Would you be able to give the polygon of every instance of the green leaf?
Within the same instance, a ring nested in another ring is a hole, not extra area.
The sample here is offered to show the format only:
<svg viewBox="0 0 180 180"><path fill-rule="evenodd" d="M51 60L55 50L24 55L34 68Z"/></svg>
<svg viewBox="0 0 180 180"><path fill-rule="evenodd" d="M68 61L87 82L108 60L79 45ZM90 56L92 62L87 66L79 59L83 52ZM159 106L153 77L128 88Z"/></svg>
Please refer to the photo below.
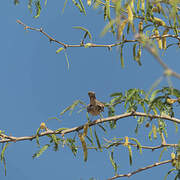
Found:
<svg viewBox="0 0 180 180"><path fill-rule="evenodd" d="M91 138L87 135L86 137L89 142L90 142L92 146L95 146Z"/></svg>
<svg viewBox="0 0 180 180"><path fill-rule="evenodd" d="M76 139L68 138L67 137L66 142L67 146L70 148L74 156L76 156L78 148L77 147L75 144L76 141L74 140Z"/></svg>
<svg viewBox="0 0 180 180"><path fill-rule="evenodd" d="M142 147L139 141L135 138L128 138L130 139L136 143L137 145L138 150L139 149L140 154L142 154Z"/></svg>
<svg viewBox="0 0 180 180"><path fill-rule="evenodd" d="M40 15L41 9L40 0L36 0L38 1L35 1L36 12L36 16L34 16L34 18L38 18Z"/></svg>
<svg viewBox="0 0 180 180"><path fill-rule="evenodd" d="M109 106L108 109L108 117L116 116L115 115L115 108L113 106Z"/></svg>
<svg viewBox="0 0 180 180"><path fill-rule="evenodd" d="M86 16L86 12L83 4L81 0L79 0L80 5L82 9L82 11Z"/></svg>
<svg viewBox="0 0 180 180"><path fill-rule="evenodd" d="M70 110L72 105L69 106L63 110L60 114L61 117L65 112L66 112Z"/></svg>
<svg viewBox="0 0 180 180"><path fill-rule="evenodd" d="M116 127L116 121L109 121L109 124L111 129L115 129Z"/></svg>
<svg viewBox="0 0 180 180"><path fill-rule="evenodd" d="M132 164L132 150L130 145L128 145L129 157L129 162L131 166Z"/></svg>
<svg viewBox="0 0 180 180"><path fill-rule="evenodd" d="M171 168L173 169L170 169L167 173L164 178L164 180L166 180L169 174L170 174L174 171L176 171L176 168Z"/></svg>
<svg viewBox="0 0 180 180"><path fill-rule="evenodd" d="M84 154L84 160L86 163L87 159L88 151L87 150L87 146L85 141L85 137L80 133L78 135L81 142Z"/></svg>
<svg viewBox="0 0 180 180"><path fill-rule="evenodd" d="M136 55L135 59L139 66L141 66L142 65L140 59L142 51L140 45L137 51L137 57Z"/></svg>
<svg viewBox="0 0 180 180"><path fill-rule="evenodd" d="M133 46L133 57L135 61L136 59L136 48L137 44L136 42Z"/></svg>
<svg viewBox="0 0 180 180"><path fill-rule="evenodd" d="M77 7L81 13L84 13L86 15L86 13L83 4L81 0L79 0L79 3L76 2L76 0L72 0L73 4ZM80 3L80 4L79 3Z"/></svg>
<svg viewBox="0 0 180 180"><path fill-rule="evenodd" d="M65 51L65 56L67 64L68 70L69 68L69 62L68 57L66 52Z"/></svg>
<svg viewBox="0 0 180 180"><path fill-rule="evenodd" d="M1 152L1 163L3 163L5 171L5 177L6 175L6 171L7 173L6 168L6 160L4 156L5 151L7 148L7 146L11 143L6 143L4 147L3 145L3 148Z"/></svg>
<svg viewBox="0 0 180 180"><path fill-rule="evenodd" d="M70 115L71 115L75 107L79 105L79 103L81 108L83 104L84 107L83 108L87 106L85 103L80 100L77 100L73 102L73 104L64 109L60 114L60 116L64 114L65 112L70 111Z"/></svg>
<svg viewBox="0 0 180 180"><path fill-rule="evenodd" d="M137 136L139 128L139 124L137 124L135 129L135 133Z"/></svg>
<svg viewBox="0 0 180 180"><path fill-rule="evenodd" d="M57 132L61 132L70 128L60 128L54 131Z"/></svg>
<svg viewBox="0 0 180 180"><path fill-rule="evenodd" d="M98 124L99 127L106 133L107 133L107 130L100 124Z"/></svg>
<svg viewBox="0 0 180 180"><path fill-rule="evenodd" d="M86 32L88 35L90 40L91 38L92 40L92 36L88 29L85 28L80 26L76 26L72 27L75 29L79 29Z"/></svg>
<svg viewBox="0 0 180 180"><path fill-rule="evenodd" d="M105 9L105 20L107 16L108 19L110 19L110 0L106 0Z"/></svg>
<svg viewBox="0 0 180 180"><path fill-rule="evenodd" d="M59 144L58 137L54 134L52 134L51 137L54 143L54 150L57 151L58 149Z"/></svg>
<svg viewBox="0 0 180 180"><path fill-rule="evenodd" d="M1 163L5 160L4 155L5 151L10 143L6 143L3 147L3 148L1 152Z"/></svg>
<svg viewBox="0 0 180 180"><path fill-rule="evenodd" d="M178 131L178 125L175 121L174 123L176 134Z"/></svg>
<svg viewBox="0 0 180 180"><path fill-rule="evenodd" d="M110 20L107 25L106 25L101 33L101 37L105 35L111 27L115 24L116 20L114 19L112 20Z"/></svg>
<svg viewBox="0 0 180 180"><path fill-rule="evenodd" d="M137 90L136 88L132 89L129 89L126 95L126 99L124 105L125 108L127 104L130 99L136 94Z"/></svg>
<svg viewBox="0 0 180 180"><path fill-rule="evenodd" d="M122 101L123 103L122 96L118 96L110 100L110 102L107 106L107 107L112 106L114 106L115 108L116 105L121 103Z"/></svg>
<svg viewBox="0 0 180 180"><path fill-rule="evenodd" d="M122 98L122 93L120 92L116 92L118 93L114 93L110 95L110 97L121 96Z"/></svg>
<svg viewBox="0 0 180 180"><path fill-rule="evenodd" d="M152 127L153 137L155 139L157 139L157 130L155 125L153 124L152 123Z"/></svg>
<svg viewBox="0 0 180 180"><path fill-rule="evenodd" d="M94 133L98 147L100 150L101 152L102 150L102 148L97 134L95 129L94 128Z"/></svg>
<svg viewBox="0 0 180 180"><path fill-rule="evenodd" d="M47 0L45 0L44 6L45 5L46 7L47 3Z"/></svg>
<svg viewBox="0 0 180 180"><path fill-rule="evenodd" d="M39 135L41 128L39 127L36 132L36 143L39 147L40 146L39 139Z"/></svg>
<svg viewBox="0 0 180 180"><path fill-rule="evenodd" d="M152 141L152 130L151 130L148 135L150 141Z"/></svg>
<svg viewBox="0 0 180 180"><path fill-rule="evenodd" d="M92 144L92 145L96 146L95 145L93 141L93 134L92 127L89 127L90 137Z"/></svg>
<svg viewBox="0 0 180 180"><path fill-rule="evenodd" d="M52 118L48 118L46 121L52 120L56 120L60 122L62 121L58 118L56 117L50 117Z"/></svg>
<svg viewBox="0 0 180 180"><path fill-rule="evenodd" d="M56 51L57 54L63 50L65 49L62 47L61 47L57 50Z"/></svg>
<svg viewBox="0 0 180 180"><path fill-rule="evenodd" d="M64 12L64 10L66 6L68 0L65 0L64 5L62 11L63 14Z"/></svg>
<svg viewBox="0 0 180 180"><path fill-rule="evenodd" d="M121 63L121 67L124 68L124 64L123 51L123 45L121 45L120 50L120 57Z"/></svg>
<svg viewBox="0 0 180 180"><path fill-rule="evenodd" d="M36 143L38 146L39 147L40 147L39 138L38 134L37 136L36 134Z"/></svg>
<svg viewBox="0 0 180 180"><path fill-rule="evenodd" d="M152 92L154 93L151 94L150 101L153 101L158 93L163 91L159 89L156 90Z"/></svg>
<svg viewBox="0 0 180 180"><path fill-rule="evenodd" d="M168 150L166 149L168 148L164 147L160 154L158 161L160 161L165 150L166 151Z"/></svg>
<svg viewBox="0 0 180 180"><path fill-rule="evenodd" d="M112 165L115 172L115 176L117 173L117 169L118 167L115 161L114 162L114 158L113 155L114 157L113 151L110 153L109 154L110 161Z"/></svg>
<svg viewBox="0 0 180 180"><path fill-rule="evenodd" d="M47 144L45 145L37 152L32 156L34 158L32 159L37 158L51 145Z"/></svg>

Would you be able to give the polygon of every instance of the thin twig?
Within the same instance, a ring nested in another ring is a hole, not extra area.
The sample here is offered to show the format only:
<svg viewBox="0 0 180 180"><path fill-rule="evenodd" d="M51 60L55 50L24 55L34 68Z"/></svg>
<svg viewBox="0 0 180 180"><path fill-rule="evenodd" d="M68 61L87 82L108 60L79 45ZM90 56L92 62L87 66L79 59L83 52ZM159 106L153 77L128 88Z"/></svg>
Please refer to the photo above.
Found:
<svg viewBox="0 0 180 180"><path fill-rule="evenodd" d="M53 38L48 34L41 28L38 29L38 28L31 27L23 23L23 22L19 20L15 21L20 24L24 27L25 30L29 29L32 30L39 32L45 35L49 40L57 43L63 46L65 47L63 48L74 47L83 47L86 45L82 44L74 44L76 45L67 44L63 42L57 40ZM98 44L92 43L88 46L91 47L105 47L110 48L114 47L119 46L125 43L131 43L138 42L138 40L134 39L136 40L130 40L124 39L123 41L115 43L109 44ZM180 37L175 35L171 35L170 34L166 35L160 37L162 38L163 37L168 37L175 38L180 41ZM151 37L149 38L152 39L156 38L157 37L153 36Z"/></svg>
<svg viewBox="0 0 180 180"><path fill-rule="evenodd" d="M21 21L19 20L17 20L17 23L21 24L24 28L26 30L28 29L40 32L41 33L46 36L49 40L57 43L63 46L65 47L63 48L74 47L85 47L85 44L81 44L72 45L64 43L53 38L48 34L41 28L35 28L28 26ZM179 79L180 79L180 74L179 74L175 72L166 65L161 59L157 53L154 53L152 48L147 45L145 47L155 58L165 70L165 75L173 76ZM138 42L138 39L130 40L125 39L122 41L117 43L107 44L98 44L90 43L89 47L105 47L110 48L114 47L119 46L126 43L131 43ZM160 37L168 37L175 38L179 41L180 41L180 37L176 35L172 35L168 34ZM158 38L153 35L153 36L148 39L151 39Z"/></svg>
<svg viewBox="0 0 180 180"><path fill-rule="evenodd" d="M138 169L127 174L120 174L108 179L108 180L112 180L123 177L129 177L135 174L148 169L159 166L165 164L172 162L172 160L164 160L166 161L158 162L157 162L151 165L141 168Z"/></svg>
<svg viewBox="0 0 180 180"><path fill-rule="evenodd" d="M130 143L129 141L128 145L135 146L133 147L140 148L141 147L143 149L148 149L153 151L157 149L160 149L166 147L174 147L174 148L178 146L178 144L169 144L165 143L167 144L163 144L156 146L141 146L139 147L139 145L134 143ZM114 142L110 140L108 140L104 138L104 140L108 143L110 144L103 147L107 149L110 147L115 146L124 145L124 142Z"/></svg>

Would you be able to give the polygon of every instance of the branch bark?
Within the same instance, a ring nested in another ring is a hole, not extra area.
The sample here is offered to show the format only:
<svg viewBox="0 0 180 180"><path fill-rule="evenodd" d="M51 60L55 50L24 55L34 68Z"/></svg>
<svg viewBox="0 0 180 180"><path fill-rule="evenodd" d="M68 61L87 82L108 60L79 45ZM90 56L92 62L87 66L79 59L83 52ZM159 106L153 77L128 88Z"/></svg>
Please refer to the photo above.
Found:
<svg viewBox="0 0 180 180"><path fill-rule="evenodd" d="M108 180L112 180L123 177L129 177L135 174L148 169L158 166L172 162L172 160L165 160L167 161L158 162L148 166L141 168L138 169L127 174L120 174L108 179Z"/></svg>
<svg viewBox="0 0 180 180"><path fill-rule="evenodd" d="M111 117L94 120L94 121L89 123L89 126L94 126L94 125L110 121L115 121L129 117L136 116L144 117L148 117L152 119L162 119L174 122L180 124L180 119L175 118L173 117L162 115L158 115L148 114L141 112L128 112L130 113L126 113L119 115L113 116ZM85 124L80 126L64 130L52 130L48 129L48 130L39 134L38 135L40 137L53 134L59 134L63 136L66 134L74 132L77 132L83 129ZM20 137L9 136L2 133L0 135L1 138L0 143L10 142L14 142L27 140L31 140L35 139L37 135L36 135Z"/></svg>

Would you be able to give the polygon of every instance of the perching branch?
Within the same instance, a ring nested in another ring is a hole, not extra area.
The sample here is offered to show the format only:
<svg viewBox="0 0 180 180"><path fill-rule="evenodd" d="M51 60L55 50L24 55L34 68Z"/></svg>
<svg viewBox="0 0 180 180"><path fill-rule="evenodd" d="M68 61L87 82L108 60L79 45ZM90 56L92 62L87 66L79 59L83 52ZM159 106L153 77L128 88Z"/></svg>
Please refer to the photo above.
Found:
<svg viewBox="0 0 180 180"><path fill-rule="evenodd" d="M172 162L172 158L171 160L161 161L163 162L158 162L148 166L141 168L138 169L134 171L127 174L120 174L108 179L108 180L112 180L123 177L129 177L135 174L148 169L158 166Z"/></svg>
<svg viewBox="0 0 180 180"><path fill-rule="evenodd" d="M143 117L148 117L151 119L162 119L167 120L180 124L180 119L179 119L165 115L157 115L149 114L141 112L128 112L130 113L126 113L119 115L106 118L99 119L95 120L94 121L89 123L89 126L94 126L94 125L110 121L115 121L126 118L127 117L132 117L136 116ZM39 134L38 135L40 137L53 134L59 134L63 136L66 134L74 132L77 132L83 129L85 124L83 125L76 127L64 130L60 129L61 130L54 130L46 129L48 130ZM0 143L10 142L14 142L27 140L31 140L35 139L37 135L27 136L21 137L8 136L2 133L0 135L1 138Z"/></svg>

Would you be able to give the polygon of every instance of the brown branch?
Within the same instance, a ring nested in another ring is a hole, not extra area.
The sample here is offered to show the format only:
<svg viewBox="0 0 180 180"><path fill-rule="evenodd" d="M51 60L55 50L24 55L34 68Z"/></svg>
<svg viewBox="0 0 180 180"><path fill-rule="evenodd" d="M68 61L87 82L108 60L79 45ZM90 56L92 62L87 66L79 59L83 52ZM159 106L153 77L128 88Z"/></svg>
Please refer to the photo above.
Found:
<svg viewBox="0 0 180 180"><path fill-rule="evenodd" d="M141 146L142 149L149 149L153 151L157 149L163 148L166 147L176 147L179 145L177 144L169 144L165 143L167 144L163 144L156 146ZM104 140L108 143L110 143L110 145L107 145L103 148L107 148L106 149L112 146L124 145L124 142L115 142L108 140L104 138ZM133 147L139 148L139 145L134 143L130 143L129 141L128 145L135 146Z"/></svg>
<svg viewBox="0 0 180 180"><path fill-rule="evenodd" d="M23 28L26 30L28 29L40 32L41 33L46 36L49 40L57 43L63 46L65 47L63 48L72 47L84 47L87 45L79 43L81 44L74 45L66 44L53 38L48 34L41 28L35 28L28 26L21 21L19 20L17 20L17 24L18 23L25 27ZM157 53L155 53L153 49L147 45L145 47L155 58L165 70L165 73L163 73L167 76L171 76L170 75L175 77L179 79L180 79L180 74L179 74L175 72L166 65L161 59ZM117 43L109 44L99 44L89 43L88 47L104 47L111 48L117 46L119 46L126 43L130 43L139 42L139 40L138 39L132 40L128 40L124 39L123 41ZM168 37L175 38L179 41L180 41L180 37L176 35L172 35L168 34L160 37ZM153 36L148 39L153 39L158 37Z"/></svg>
<svg viewBox="0 0 180 180"><path fill-rule="evenodd" d="M172 160L166 160L164 161L155 163L151 165L141 168L138 169L134 171L127 174L120 174L108 179L109 180L111 180L123 177L129 177L135 174L148 169L158 166L172 162Z"/></svg>
<svg viewBox="0 0 180 180"><path fill-rule="evenodd" d="M128 112L130 113L126 113L119 115L106 118L99 119L95 120L94 121L89 123L89 126L94 126L94 125L110 121L116 121L124 118L133 116L148 117L152 119L161 119L168 120L173 122L178 123L180 124L180 119L179 119L165 115L158 115L148 114L141 112ZM40 137L53 134L61 134L62 136L65 134L71 133L73 132L77 132L83 129L84 125L82 125L80 126L64 130L48 130L39 134L38 135ZM14 142L27 140L31 140L35 139L37 135L34 135L30 136L18 137L8 136L2 133L0 135L1 138L0 143L10 142Z"/></svg>
<svg viewBox="0 0 180 180"><path fill-rule="evenodd" d="M46 36L49 40L57 43L63 46L65 47L63 48L74 47L85 47L85 44L80 44L72 45L64 43L55 39L48 34L41 28L38 29L38 28L31 27L23 23L23 22L19 20L15 21L20 24L24 27L25 30L29 29L32 30L39 32ZM90 43L89 47L105 47L110 48L114 47L119 46L125 43L131 43L138 42L138 40L137 39L133 40L129 40L125 39L122 41L117 43L107 44L100 44ZM180 37L176 35L172 35L168 34L168 35L161 36L161 38L164 37L168 37L175 38L180 41ZM156 38L157 37L153 36L151 37L149 38L152 39Z"/></svg>

